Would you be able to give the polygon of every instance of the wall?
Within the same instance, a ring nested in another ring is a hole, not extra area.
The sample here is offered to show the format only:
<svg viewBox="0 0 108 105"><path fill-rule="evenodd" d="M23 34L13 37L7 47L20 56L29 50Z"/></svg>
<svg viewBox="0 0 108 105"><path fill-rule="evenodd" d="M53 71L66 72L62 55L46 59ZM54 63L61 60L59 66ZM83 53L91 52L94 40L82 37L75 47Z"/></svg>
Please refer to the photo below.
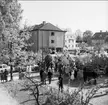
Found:
<svg viewBox="0 0 108 105"><path fill-rule="evenodd" d="M64 46L64 40L65 42L64 37L65 35L64 34L66 33L62 32L48 31L32 31L32 36L30 38L28 42L31 43L32 43L34 44L30 47L28 47L28 50L32 50L32 51L36 52L43 47L44 48L46 49L50 47L53 47L58 48L56 47L63 48ZM51 32L54 32L55 33L54 36L51 36ZM54 43L51 43L51 40L54 40Z"/></svg>
<svg viewBox="0 0 108 105"><path fill-rule="evenodd" d="M39 31L39 40L38 38L39 42L39 48L43 48L41 47L45 48L48 48L49 46L49 31ZM42 39L43 36L43 41Z"/></svg>
<svg viewBox="0 0 108 105"><path fill-rule="evenodd" d="M94 45L97 44L103 44L104 42L104 40L92 40L92 42Z"/></svg>
<svg viewBox="0 0 108 105"><path fill-rule="evenodd" d="M76 42L75 38L73 34L66 34L65 37L65 46L67 46L68 50L72 50L76 49ZM70 40L70 41L69 42L69 40Z"/></svg>
<svg viewBox="0 0 108 105"><path fill-rule="evenodd" d="M64 46L64 37L65 35L64 34L66 33L62 32L55 32L56 41L55 45L56 47L60 47L63 48Z"/></svg>
<svg viewBox="0 0 108 105"><path fill-rule="evenodd" d="M43 33L43 48L54 47L62 47L63 49L64 45L64 32L60 32L50 31L39 31L39 48L41 48L42 46L42 35ZM54 32L54 36L51 36L51 32ZM51 43L51 40L54 40L54 43Z"/></svg>

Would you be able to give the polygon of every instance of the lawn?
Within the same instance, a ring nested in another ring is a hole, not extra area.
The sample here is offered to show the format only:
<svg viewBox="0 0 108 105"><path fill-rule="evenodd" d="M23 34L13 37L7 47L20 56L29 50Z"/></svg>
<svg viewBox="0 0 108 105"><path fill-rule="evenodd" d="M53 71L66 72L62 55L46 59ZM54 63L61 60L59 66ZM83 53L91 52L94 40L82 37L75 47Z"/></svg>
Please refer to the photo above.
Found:
<svg viewBox="0 0 108 105"><path fill-rule="evenodd" d="M35 102L33 97L30 92L23 89L24 88L23 86L25 82L25 80L15 80L17 81L13 81L5 83L4 84L4 85L8 90L12 97L13 97L22 105L34 105ZM95 98L91 101L94 105L108 105L108 101L107 100L108 96L103 96L100 98L101 97ZM83 84L83 79L80 78L80 79L75 80L70 82L70 87L77 87L81 84ZM97 82L98 84L103 83L105 79L108 79L108 77L106 76L101 77L103 78L98 78ZM70 79L66 76L64 80L64 85L68 85L68 79ZM42 92L43 90L43 93L47 90L46 87L43 87L39 90ZM44 99L45 102L45 97L43 98L42 96L41 99L42 100ZM91 85L88 87L90 88L93 86ZM97 101L99 98L100 103ZM39 75L38 78L39 80ZM98 103L100 104L97 104Z"/></svg>
<svg viewBox="0 0 108 105"><path fill-rule="evenodd" d="M31 92L24 88L25 80L16 80L18 81L13 81L5 83L4 84L4 85L7 89L11 96L17 100L19 104L20 103L22 105L34 105L35 101L33 95L31 95ZM46 87L44 86L40 88L39 87L40 92L44 92L43 93L46 91ZM44 103L43 99L42 100ZM45 100L45 97L44 98Z"/></svg>

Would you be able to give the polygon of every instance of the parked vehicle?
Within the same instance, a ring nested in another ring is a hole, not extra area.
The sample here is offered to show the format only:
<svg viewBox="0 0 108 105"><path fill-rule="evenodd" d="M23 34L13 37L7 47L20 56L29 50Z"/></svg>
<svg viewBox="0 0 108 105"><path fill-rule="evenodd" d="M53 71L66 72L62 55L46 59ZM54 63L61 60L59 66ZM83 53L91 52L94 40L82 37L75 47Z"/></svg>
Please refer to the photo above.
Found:
<svg viewBox="0 0 108 105"><path fill-rule="evenodd" d="M19 67L17 66L13 68L13 72L16 73L14 72L19 72L21 68L22 73L23 72L26 72L26 67Z"/></svg>
<svg viewBox="0 0 108 105"><path fill-rule="evenodd" d="M32 71L36 71L35 72L39 71L39 66L38 65L34 65L33 67L32 65Z"/></svg>
<svg viewBox="0 0 108 105"><path fill-rule="evenodd" d="M0 64L0 73L3 69L4 72L6 68L7 71L10 71L10 66L9 66L5 64Z"/></svg>

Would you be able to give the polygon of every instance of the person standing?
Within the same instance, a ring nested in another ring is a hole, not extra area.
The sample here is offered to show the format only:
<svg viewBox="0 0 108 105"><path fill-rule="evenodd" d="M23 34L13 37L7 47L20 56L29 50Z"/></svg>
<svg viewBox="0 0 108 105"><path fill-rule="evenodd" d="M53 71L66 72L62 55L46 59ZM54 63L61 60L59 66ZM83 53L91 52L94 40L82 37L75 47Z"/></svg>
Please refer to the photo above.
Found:
<svg viewBox="0 0 108 105"><path fill-rule="evenodd" d="M50 64L51 70L53 67L53 61L51 61Z"/></svg>
<svg viewBox="0 0 108 105"><path fill-rule="evenodd" d="M74 70L71 72L71 80L74 80L75 79L74 74L75 73Z"/></svg>
<svg viewBox="0 0 108 105"><path fill-rule="evenodd" d="M63 75L60 74L58 80L59 78L59 91L63 92Z"/></svg>
<svg viewBox="0 0 108 105"><path fill-rule="evenodd" d="M63 72L63 69L62 71L63 67L62 62L63 61L59 60L59 64L58 68L60 76Z"/></svg>
<svg viewBox="0 0 108 105"><path fill-rule="evenodd" d="M52 72L50 67L48 71L48 76L49 84L51 84L51 81L53 73Z"/></svg>
<svg viewBox="0 0 108 105"><path fill-rule="evenodd" d="M46 84L46 82L47 74L45 70L42 74L42 80L43 84L47 85Z"/></svg>
<svg viewBox="0 0 108 105"><path fill-rule="evenodd" d="M4 73L2 69L1 72L1 82L4 82Z"/></svg>
<svg viewBox="0 0 108 105"><path fill-rule="evenodd" d="M42 79L43 81L43 72L44 72L42 68L40 68L40 81L43 82Z"/></svg>
<svg viewBox="0 0 108 105"><path fill-rule="evenodd" d="M55 60L55 72L57 72L57 65L58 67L57 62L59 61Z"/></svg>
<svg viewBox="0 0 108 105"><path fill-rule="evenodd" d="M4 78L7 83L8 72L5 68L4 74Z"/></svg>
<svg viewBox="0 0 108 105"><path fill-rule="evenodd" d="M75 80L77 77L77 73L78 71L75 65L74 70L74 74Z"/></svg>

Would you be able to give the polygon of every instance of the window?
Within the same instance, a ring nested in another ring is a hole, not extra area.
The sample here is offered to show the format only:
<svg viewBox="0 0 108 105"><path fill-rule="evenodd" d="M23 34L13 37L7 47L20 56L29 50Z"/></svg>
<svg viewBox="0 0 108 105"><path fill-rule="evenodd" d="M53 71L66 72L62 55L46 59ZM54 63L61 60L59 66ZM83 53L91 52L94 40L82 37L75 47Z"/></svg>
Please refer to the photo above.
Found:
<svg viewBox="0 0 108 105"><path fill-rule="evenodd" d="M51 36L54 36L54 32L51 32Z"/></svg>
<svg viewBox="0 0 108 105"><path fill-rule="evenodd" d="M51 43L54 43L54 40L51 40Z"/></svg>
<svg viewBox="0 0 108 105"><path fill-rule="evenodd" d="M72 42L75 42L73 41L75 40L71 39Z"/></svg>
<svg viewBox="0 0 108 105"><path fill-rule="evenodd" d="M77 45L76 43L76 47L79 47L78 43Z"/></svg>
<svg viewBox="0 0 108 105"><path fill-rule="evenodd" d="M73 43L75 41L72 39L67 40L70 42L68 43Z"/></svg>

